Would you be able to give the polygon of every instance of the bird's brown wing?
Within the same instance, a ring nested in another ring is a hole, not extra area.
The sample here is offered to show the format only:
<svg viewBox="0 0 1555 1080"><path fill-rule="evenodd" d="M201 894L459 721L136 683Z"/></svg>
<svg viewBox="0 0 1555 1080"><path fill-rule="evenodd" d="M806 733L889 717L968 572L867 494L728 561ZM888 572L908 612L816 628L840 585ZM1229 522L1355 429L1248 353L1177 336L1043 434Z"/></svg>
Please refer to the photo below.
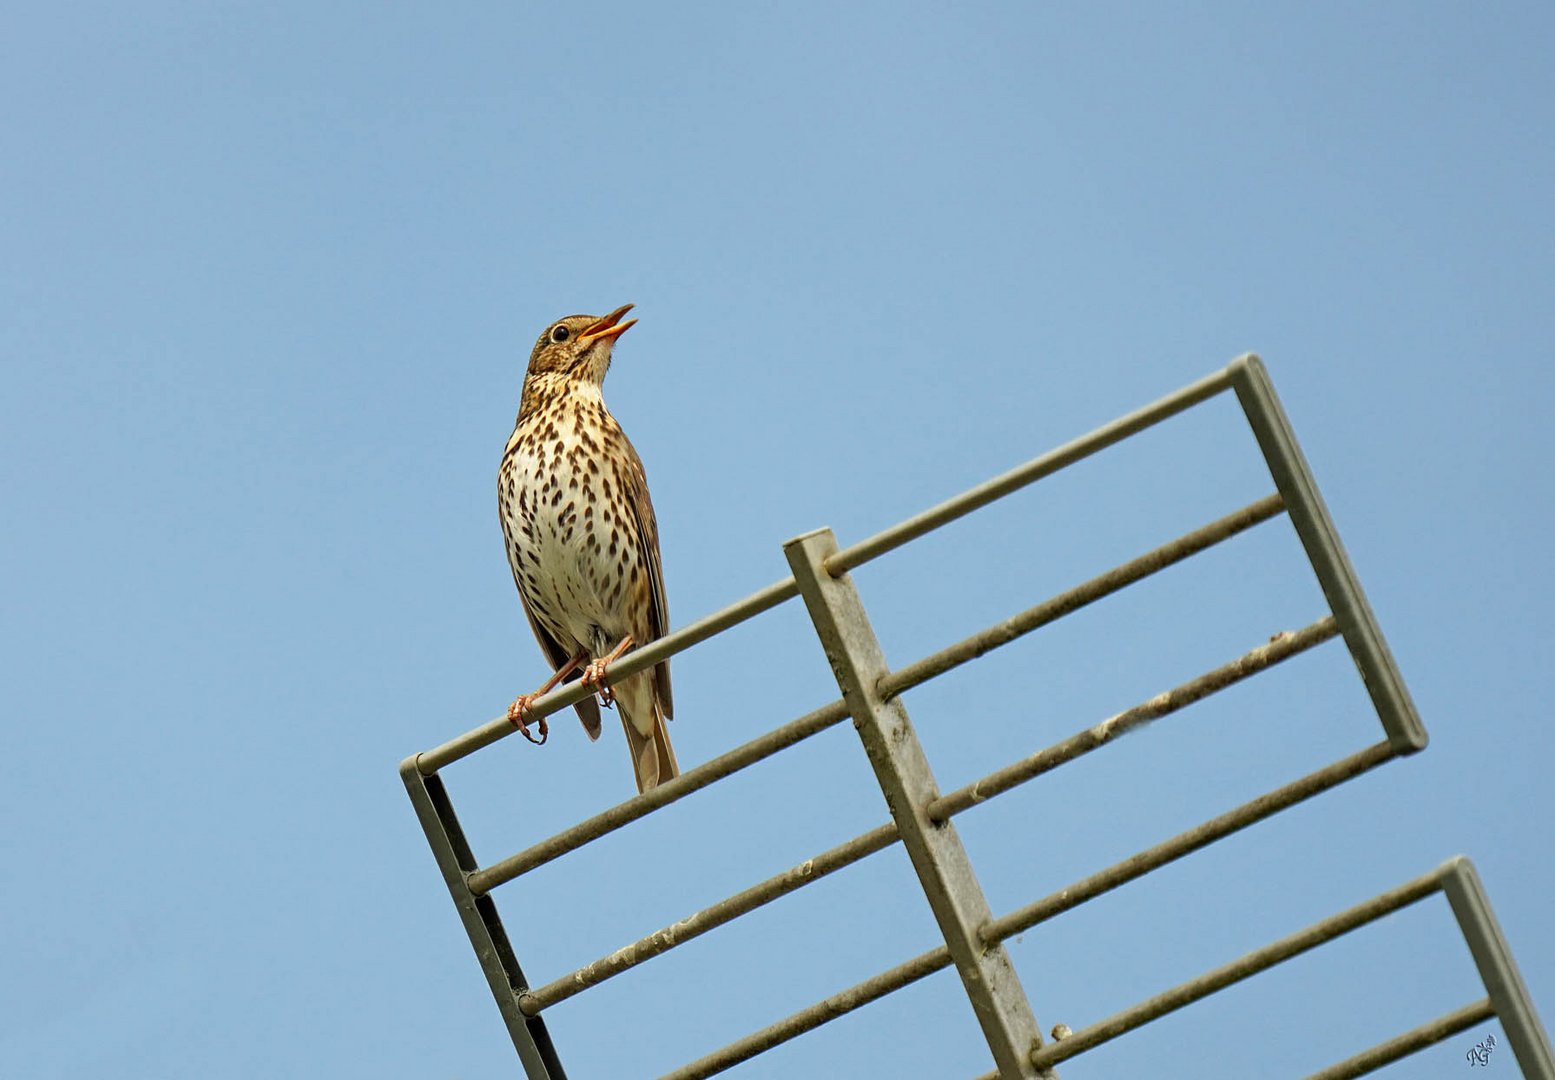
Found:
<svg viewBox="0 0 1555 1080"><path fill-rule="evenodd" d="M525 614L553 670L559 670L572 656L546 631L536 617L521 587L518 591ZM575 708L589 738L592 742L600 737L602 730L601 716L598 703L594 696L590 695L575 704ZM575 680L581 676L581 668L571 673L563 680L564 684Z"/></svg>
<svg viewBox="0 0 1555 1080"><path fill-rule="evenodd" d="M648 572L650 587L649 642L668 633L669 622L656 519L649 494L645 473L639 456L627 439L626 444L629 451L630 468L625 471L626 491L628 510L635 522L638 542ZM664 717L670 720L673 715L669 663L667 659L655 667L654 675L657 694Z"/></svg>

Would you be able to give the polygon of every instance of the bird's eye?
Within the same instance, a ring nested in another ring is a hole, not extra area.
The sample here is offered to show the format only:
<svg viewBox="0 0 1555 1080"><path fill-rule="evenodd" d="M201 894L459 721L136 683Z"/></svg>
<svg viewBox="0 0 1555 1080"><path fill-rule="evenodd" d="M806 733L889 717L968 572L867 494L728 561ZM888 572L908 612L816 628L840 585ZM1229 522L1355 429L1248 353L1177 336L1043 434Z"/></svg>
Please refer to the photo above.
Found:
<svg viewBox="0 0 1555 1080"><path fill-rule="evenodd" d="M554 343L564 343L570 338L570 330L564 325L557 325L552 330L550 334L550 340Z"/></svg>

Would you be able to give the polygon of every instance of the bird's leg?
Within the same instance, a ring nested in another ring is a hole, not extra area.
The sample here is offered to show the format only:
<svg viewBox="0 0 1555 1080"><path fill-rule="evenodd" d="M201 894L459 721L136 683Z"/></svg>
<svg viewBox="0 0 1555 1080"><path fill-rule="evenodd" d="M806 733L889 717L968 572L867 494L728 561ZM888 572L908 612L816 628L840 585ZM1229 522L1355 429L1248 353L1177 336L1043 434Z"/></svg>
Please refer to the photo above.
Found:
<svg viewBox="0 0 1555 1080"><path fill-rule="evenodd" d="M609 665L618 659L629 648L635 643L631 634L627 634L615 648L605 657L591 661L585 669L580 681L596 691L606 706L612 705L615 700L614 691L603 683Z"/></svg>
<svg viewBox="0 0 1555 1080"><path fill-rule="evenodd" d="M555 672L549 680L533 693L521 695L510 705L506 717L528 740L536 745L543 745L548 737L548 724L545 716L538 719L539 739L530 734L527 722L531 713L533 702L556 687L562 680L588 658L587 650L580 650Z"/></svg>

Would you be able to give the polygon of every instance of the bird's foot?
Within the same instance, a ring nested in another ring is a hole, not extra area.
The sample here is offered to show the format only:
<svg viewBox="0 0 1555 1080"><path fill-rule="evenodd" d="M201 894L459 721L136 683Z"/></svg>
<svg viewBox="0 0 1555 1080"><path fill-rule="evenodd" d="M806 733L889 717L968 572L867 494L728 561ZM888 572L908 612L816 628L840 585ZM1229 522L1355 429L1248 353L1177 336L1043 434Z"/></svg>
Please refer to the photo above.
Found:
<svg viewBox="0 0 1555 1080"><path fill-rule="evenodd" d="M528 722L532 717L532 706L535 701L552 690L587 657L587 653L581 651L574 655L539 688L533 693L521 695L510 705L506 717L524 736L527 740L536 745L543 745L548 737L548 723L544 716L538 718L539 739L529 732Z"/></svg>
<svg viewBox="0 0 1555 1080"><path fill-rule="evenodd" d="M596 692L605 706L610 707L615 703L616 696L612 688L604 684L609 665L619 658L634 642L632 635L627 634L615 648L605 657L593 660L587 665L581 677L583 684Z"/></svg>
<svg viewBox="0 0 1555 1080"><path fill-rule="evenodd" d="M543 745L548 739L548 723L545 717L538 718L537 726L539 737L531 733L528 723L531 717L533 703L540 695L540 693L520 695L508 708L507 718L527 740L536 745Z"/></svg>
<svg viewBox="0 0 1555 1080"><path fill-rule="evenodd" d="M601 659L592 661L585 667L581 680L583 684L596 692L602 704L607 708L613 707L616 697L614 690L603 683L608 671L608 660Z"/></svg>

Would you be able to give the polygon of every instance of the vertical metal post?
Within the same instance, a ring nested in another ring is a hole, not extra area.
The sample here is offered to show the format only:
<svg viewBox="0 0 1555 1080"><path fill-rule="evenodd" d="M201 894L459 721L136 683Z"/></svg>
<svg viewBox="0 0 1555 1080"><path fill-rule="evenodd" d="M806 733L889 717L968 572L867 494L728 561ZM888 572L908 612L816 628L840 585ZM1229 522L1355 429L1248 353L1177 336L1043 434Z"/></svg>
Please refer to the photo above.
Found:
<svg viewBox="0 0 1555 1080"><path fill-rule="evenodd" d="M1332 521L1264 365L1256 355L1246 354L1229 364L1233 387L1325 596L1395 751L1405 755L1425 748L1429 739Z"/></svg>
<svg viewBox="0 0 1555 1080"><path fill-rule="evenodd" d="M1029 1057L1043 1041L1028 1000L1002 943L985 944L979 931L992 920L991 911L953 824L931 822L926 809L940 794L925 755L900 698L882 700L877 684L890 671L852 579L846 572L834 578L824 564L839 549L829 528L799 536L784 545L785 553L892 814L1001 1074L1005 1080L1054 1076L1034 1066Z"/></svg>
<svg viewBox="0 0 1555 1080"><path fill-rule="evenodd" d="M1525 1079L1532 1080L1555 1080L1555 1055L1482 885L1470 860L1460 855L1442 867L1441 886L1456 917L1496 1013L1508 1037Z"/></svg>
<svg viewBox="0 0 1555 1080"><path fill-rule="evenodd" d="M440 777L421 774L415 754L403 762L399 770L424 831L521 1060L528 1080L565 1080L565 1074L541 1017L526 1018L519 1009L517 996L528 988L491 897L474 895L467 885L467 874L478 868Z"/></svg>

